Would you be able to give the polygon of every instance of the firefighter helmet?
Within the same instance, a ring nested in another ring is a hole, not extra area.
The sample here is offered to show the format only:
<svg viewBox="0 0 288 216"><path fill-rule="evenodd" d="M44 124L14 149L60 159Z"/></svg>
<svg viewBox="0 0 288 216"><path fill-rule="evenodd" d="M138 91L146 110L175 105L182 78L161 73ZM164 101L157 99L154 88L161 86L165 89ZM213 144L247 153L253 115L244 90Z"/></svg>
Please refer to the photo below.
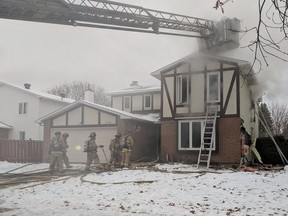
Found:
<svg viewBox="0 0 288 216"><path fill-rule="evenodd" d="M93 132L88 136L91 137L96 137L96 134L97 133Z"/></svg>

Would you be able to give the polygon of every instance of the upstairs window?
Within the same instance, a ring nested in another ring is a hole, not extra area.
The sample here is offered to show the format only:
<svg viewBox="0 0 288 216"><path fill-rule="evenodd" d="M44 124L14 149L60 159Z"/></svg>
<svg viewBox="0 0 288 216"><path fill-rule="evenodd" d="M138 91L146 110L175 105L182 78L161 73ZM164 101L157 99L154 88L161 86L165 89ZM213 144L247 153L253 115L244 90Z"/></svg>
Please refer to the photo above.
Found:
<svg viewBox="0 0 288 216"><path fill-rule="evenodd" d="M184 104L188 102L188 87L189 85L188 80L188 76L180 75L176 77L176 102L179 106L179 104Z"/></svg>
<svg viewBox="0 0 288 216"><path fill-rule="evenodd" d="M131 97L129 96L125 96L124 99L124 106L123 107L124 111L126 111L130 112L131 110Z"/></svg>
<svg viewBox="0 0 288 216"><path fill-rule="evenodd" d="M23 115L21 114L27 114L27 103L26 102L24 103L19 103L19 114Z"/></svg>
<svg viewBox="0 0 288 216"><path fill-rule="evenodd" d="M144 95L144 110L150 110L151 108L151 95Z"/></svg>
<svg viewBox="0 0 288 216"><path fill-rule="evenodd" d="M207 76L207 101L210 102L220 102L220 73L218 72L214 72L212 73L208 73Z"/></svg>

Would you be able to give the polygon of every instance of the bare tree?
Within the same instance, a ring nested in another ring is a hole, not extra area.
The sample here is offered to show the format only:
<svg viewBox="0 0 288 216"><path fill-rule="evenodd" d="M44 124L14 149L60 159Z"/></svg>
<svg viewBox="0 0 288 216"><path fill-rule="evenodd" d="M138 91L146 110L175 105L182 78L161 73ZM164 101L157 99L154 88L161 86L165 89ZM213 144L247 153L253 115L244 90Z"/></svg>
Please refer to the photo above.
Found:
<svg viewBox="0 0 288 216"><path fill-rule="evenodd" d="M273 122L273 130L275 135L284 135L282 136L288 137L288 106L287 104L273 103L272 103L269 108L270 108L271 115Z"/></svg>
<svg viewBox="0 0 288 216"><path fill-rule="evenodd" d="M70 83L66 82L62 84L57 85L49 90L46 91L51 94L56 95L63 97L67 97L72 99L79 100L84 99L84 95L86 90L90 90L90 91L94 92L94 101L95 103L107 106L111 105L110 104L110 99L105 95L103 87L96 86L93 84L86 82L74 81Z"/></svg>
<svg viewBox="0 0 288 216"><path fill-rule="evenodd" d="M287 47L287 41L288 37L287 33L288 21L287 23L288 13L288 5L287 0L258 0L258 17L259 17L257 25L255 27L241 31L243 34L254 33L254 38L248 44L243 46L248 48L254 52L254 60L252 64L253 67L257 61L260 66L260 71L262 68L262 61L268 66L269 64L266 57L270 56L274 57L283 61L288 62L288 54L285 50ZM222 13L224 13L224 5L233 0L215 0L215 4L214 9L221 9Z"/></svg>

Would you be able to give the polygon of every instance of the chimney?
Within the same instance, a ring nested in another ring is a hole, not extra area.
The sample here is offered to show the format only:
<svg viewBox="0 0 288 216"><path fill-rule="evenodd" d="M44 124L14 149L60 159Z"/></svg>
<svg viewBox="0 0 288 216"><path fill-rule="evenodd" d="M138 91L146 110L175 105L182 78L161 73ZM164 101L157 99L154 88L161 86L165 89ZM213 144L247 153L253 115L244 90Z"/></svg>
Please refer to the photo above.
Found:
<svg viewBox="0 0 288 216"><path fill-rule="evenodd" d="M32 84L26 83L24 85L25 89L30 89L31 85Z"/></svg>
<svg viewBox="0 0 288 216"><path fill-rule="evenodd" d="M90 102L94 103L94 92L92 90L88 89L89 90L85 90L84 96L84 100Z"/></svg>
<svg viewBox="0 0 288 216"><path fill-rule="evenodd" d="M131 82L130 87L137 89L135 88L142 88L140 87L142 86L138 85L138 81L132 81L132 84Z"/></svg>

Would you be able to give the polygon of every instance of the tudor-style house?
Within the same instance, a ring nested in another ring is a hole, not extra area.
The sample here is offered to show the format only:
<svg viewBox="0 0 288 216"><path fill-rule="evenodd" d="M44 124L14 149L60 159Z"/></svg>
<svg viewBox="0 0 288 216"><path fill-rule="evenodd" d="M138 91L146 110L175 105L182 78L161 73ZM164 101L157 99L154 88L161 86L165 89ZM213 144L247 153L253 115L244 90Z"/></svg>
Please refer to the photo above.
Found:
<svg viewBox="0 0 288 216"><path fill-rule="evenodd" d="M130 87L122 90L110 92L107 94L111 96L111 107L128 112L142 114L156 113L160 113L161 103L161 91L160 86L150 86L148 87L140 86L137 81L133 81L130 85Z"/></svg>
<svg viewBox="0 0 288 216"><path fill-rule="evenodd" d="M240 159L240 126L243 125L253 138L258 138L258 122L254 114L255 108L251 90L256 81L253 71L249 62L241 60L216 56L200 53L196 53L188 56L158 70L151 75L161 80L161 156L168 161L182 161L199 162L199 155L204 148L205 139L210 133L211 152L209 160L211 159L211 163L239 163ZM209 123L209 118L214 120Z"/></svg>
<svg viewBox="0 0 288 216"><path fill-rule="evenodd" d="M0 112L0 138L11 139L26 140L30 139L37 140L43 140L43 127L36 123L35 124L35 120L42 116L67 105L73 102L74 100L53 95L43 92L32 89L30 84L25 83L23 87L18 86L4 82L0 82L0 99L1 103Z"/></svg>

